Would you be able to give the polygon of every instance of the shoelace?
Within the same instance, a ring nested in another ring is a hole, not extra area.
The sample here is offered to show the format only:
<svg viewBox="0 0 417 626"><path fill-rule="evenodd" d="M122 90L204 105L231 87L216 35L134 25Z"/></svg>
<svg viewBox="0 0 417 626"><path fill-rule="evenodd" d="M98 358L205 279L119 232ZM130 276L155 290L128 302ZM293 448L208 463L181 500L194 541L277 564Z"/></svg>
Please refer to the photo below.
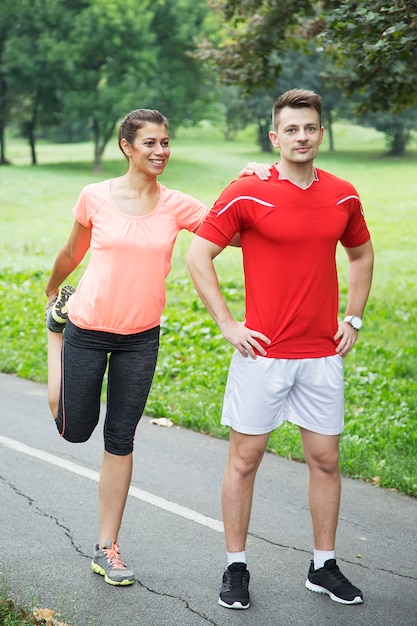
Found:
<svg viewBox="0 0 417 626"><path fill-rule="evenodd" d="M110 548L103 548L103 552L110 563L113 569L126 569L126 566L122 560L119 550L119 546L114 542Z"/></svg>
<svg viewBox="0 0 417 626"><path fill-rule="evenodd" d="M246 570L229 570L229 574L230 578L229 578L228 582L231 587L241 587L243 582L244 575L246 574Z"/></svg>
<svg viewBox="0 0 417 626"><path fill-rule="evenodd" d="M335 565L327 570L341 583L346 583L350 585L351 583L342 573L337 565Z"/></svg>

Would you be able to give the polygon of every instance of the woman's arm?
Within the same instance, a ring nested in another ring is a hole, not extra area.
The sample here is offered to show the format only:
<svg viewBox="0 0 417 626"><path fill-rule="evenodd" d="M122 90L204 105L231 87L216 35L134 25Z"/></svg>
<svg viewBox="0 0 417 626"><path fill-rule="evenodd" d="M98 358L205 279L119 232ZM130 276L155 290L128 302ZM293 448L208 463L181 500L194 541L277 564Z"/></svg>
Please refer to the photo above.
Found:
<svg viewBox="0 0 417 626"><path fill-rule="evenodd" d="M91 229L85 227L75 219L69 238L59 251L55 259L50 276L45 287L45 292L48 298L47 306L55 297L60 286L67 277L79 264L84 257L90 245L91 235Z"/></svg>

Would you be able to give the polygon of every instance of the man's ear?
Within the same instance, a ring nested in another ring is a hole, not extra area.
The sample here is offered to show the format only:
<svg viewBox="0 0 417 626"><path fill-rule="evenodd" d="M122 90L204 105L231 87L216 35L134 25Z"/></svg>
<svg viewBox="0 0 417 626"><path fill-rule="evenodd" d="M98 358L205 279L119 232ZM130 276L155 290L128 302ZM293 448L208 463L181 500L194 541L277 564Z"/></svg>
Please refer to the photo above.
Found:
<svg viewBox="0 0 417 626"><path fill-rule="evenodd" d="M279 148L279 142L277 134L275 131L270 131L269 134L269 138L273 147L275 148Z"/></svg>

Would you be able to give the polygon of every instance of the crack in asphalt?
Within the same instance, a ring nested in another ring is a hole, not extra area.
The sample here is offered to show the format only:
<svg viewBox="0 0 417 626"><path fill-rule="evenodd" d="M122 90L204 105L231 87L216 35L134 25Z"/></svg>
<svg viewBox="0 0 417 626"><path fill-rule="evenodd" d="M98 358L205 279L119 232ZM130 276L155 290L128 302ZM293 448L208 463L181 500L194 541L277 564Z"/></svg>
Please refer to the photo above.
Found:
<svg viewBox="0 0 417 626"><path fill-rule="evenodd" d="M374 567L372 568L363 564L363 563L356 561L352 561L338 556L337 559L338 561L352 565L357 566L370 571L374 569L378 571L394 575L409 580L416 581L417 577L409 575L403 574L400 572L392 570L387 568L379 567ZM270 540L260 535L252 533L248 533L248 536L252 537L262 542L281 548L291 550L309 555L309 558L311 558L311 551L285 544Z"/></svg>
<svg viewBox="0 0 417 626"><path fill-rule="evenodd" d="M63 524L57 517L42 511L35 503L34 499L22 492L22 491L9 481L0 476L0 480L12 490L16 494L26 500L29 506L31 506L36 514L53 521L60 529L64 531L65 536L69 539L71 545L78 554L84 558L91 560L91 556L84 553L74 541L69 528ZM217 626L217 623L205 615L194 609L192 607L188 601L178 596L164 592L159 591L150 587L135 577L135 582L142 588L151 593L163 597L174 599L182 603L189 612L199 617L207 623L213 626Z"/></svg>
<svg viewBox="0 0 417 626"><path fill-rule="evenodd" d="M35 503L34 499L23 492L9 481L0 476L0 480L16 493L20 497L24 498L33 509L35 513L51 520L61 529L63 530L71 545L77 553L84 558L91 560L91 556L84 553L75 543L71 534L71 530L66 526L56 517L50 514L43 512ZM151 588L140 580L135 577L135 582L142 588L154 595L172 599L181 602L186 610L202 619L203 621L212 626L218 626L216 622L192 607L188 601L181 597ZM296 551L311 556L311 551L271 540L263 536L251 532L247 535L260 541L283 549ZM417 578L388 568L376 567L375 570L416 582ZM360 567L370 571L372 568L356 561L352 561L338 557L339 561Z"/></svg>

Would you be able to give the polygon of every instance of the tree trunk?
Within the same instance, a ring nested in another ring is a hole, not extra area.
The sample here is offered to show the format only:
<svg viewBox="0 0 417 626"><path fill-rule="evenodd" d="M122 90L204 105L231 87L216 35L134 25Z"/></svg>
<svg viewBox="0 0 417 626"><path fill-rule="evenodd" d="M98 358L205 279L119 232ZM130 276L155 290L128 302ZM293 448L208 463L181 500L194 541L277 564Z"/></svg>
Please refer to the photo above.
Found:
<svg viewBox="0 0 417 626"><path fill-rule="evenodd" d="M5 152L5 128L4 124L0 121L0 165L7 165L11 163L6 159Z"/></svg>
<svg viewBox="0 0 417 626"><path fill-rule="evenodd" d="M402 128L396 129L391 138L390 145L390 149L389 154L392 156L403 156L406 150L406 146L409 140L410 136L410 131L406 129Z"/></svg>
<svg viewBox="0 0 417 626"><path fill-rule="evenodd" d="M32 121L28 126L28 136L30 148L30 152L32 159L32 165L37 165L38 162L36 156L36 150L35 129L35 125Z"/></svg>
<svg viewBox="0 0 417 626"><path fill-rule="evenodd" d="M102 170L102 158L106 147L108 142L113 135L116 124L116 121L114 121L107 126L107 132L103 132L103 139L100 145L100 125L97 119L93 118L93 123L94 147L94 158L93 171L99 174Z"/></svg>
<svg viewBox="0 0 417 626"><path fill-rule="evenodd" d="M0 165L6 165L11 163L6 159L5 136L5 131L7 123L10 106L9 105L9 99L7 96L7 84L4 78L4 74L0 74Z"/></svg>
<svg viewBox="0 0 417 626"><path fill-rule="evenodd" d="M31 161L32 165L37 165L36 146L36 142L35 135L37 116L37 108L35 103L33 105L31 120L27 122L25 128L27 137L29 142L31 154Z"/></svg>
<svg viewBox="0 0 417 626"><path fill-rule="evenodd" d="M329 109L326 113L327 127L329 138L329 151L332 152L335 150L334 142L334 138L332 122L333 122L332 115L332 111Z"/></svg>
<svg viewBox="0 0 417 626"><path fill-rule="evenodd" d="M258 138L259 142L262 152L271 153L272 151L272 145L269 139L268 132L270 127L270 123L269 118L268 120L258 121Z"/></svg>
<svg viewBox="0 0 417 626"><path fill-rule="evenodd" d="M93 172L98 173L102 172L102 151L100 148L100 132L98 120L94 117L92 123L93 128L94 146L94 153Z"/></svg>

